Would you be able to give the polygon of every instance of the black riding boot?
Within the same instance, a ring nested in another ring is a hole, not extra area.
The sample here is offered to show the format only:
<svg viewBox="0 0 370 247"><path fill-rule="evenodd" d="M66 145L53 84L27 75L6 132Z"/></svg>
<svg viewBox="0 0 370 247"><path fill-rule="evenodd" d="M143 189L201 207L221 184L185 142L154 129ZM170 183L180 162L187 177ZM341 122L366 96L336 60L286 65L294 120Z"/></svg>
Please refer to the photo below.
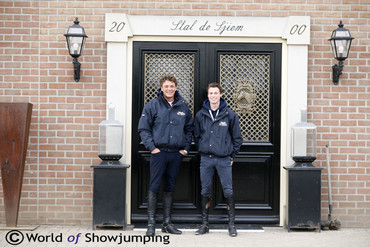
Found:
<svg viewBox="0 0 370 247"><path fill-rule="evenodd" d="M154 236L155 234L155 217L157 202L157 194L149 190L148 193L148 207L147 211L148 215L148 226L146 234L146 236Z"/></svg>
<svg viewBox="0 0 370 247"><path fill-rule="evenodd" d="M208 218L210 203L210 197L206 196L203 196L202 199L202 224L199 229L195 232L195 235L200 235L204 234L209 233L209 225Z"/></svg>
<svg viewBox="0 0 370 247"><path fill-rule="evenodd" d="M174 234L181 234L182 232L175 227L171 222L171 213L173 197L173 192L164 192L163 195L163 219L162 232Z"/></svg>
<svg viewBox="0 0 370 247"><path fill-rule="evenodd" d="M237 230L235 226L235 205L233 196L229 196L231 197L226 198L227 206L229 221L229 225L228 229L229 233L229 236L234 237L238 236L237 235Z"/></svg>

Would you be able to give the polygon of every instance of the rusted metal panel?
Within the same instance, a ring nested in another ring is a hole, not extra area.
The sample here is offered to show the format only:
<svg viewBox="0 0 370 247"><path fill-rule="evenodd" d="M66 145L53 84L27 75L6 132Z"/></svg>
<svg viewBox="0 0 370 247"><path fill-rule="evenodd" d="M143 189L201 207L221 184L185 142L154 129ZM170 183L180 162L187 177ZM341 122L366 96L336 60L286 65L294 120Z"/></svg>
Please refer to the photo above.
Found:
<svg viewBox="0 0 370 247"><path fill-rule="evenodd" d="M13 227L17 226L19 206L21 194L24 170L28 141L32 110L32 104L28 103L0 103L0 161L4 200L6 223L6 227Z"/></svg>

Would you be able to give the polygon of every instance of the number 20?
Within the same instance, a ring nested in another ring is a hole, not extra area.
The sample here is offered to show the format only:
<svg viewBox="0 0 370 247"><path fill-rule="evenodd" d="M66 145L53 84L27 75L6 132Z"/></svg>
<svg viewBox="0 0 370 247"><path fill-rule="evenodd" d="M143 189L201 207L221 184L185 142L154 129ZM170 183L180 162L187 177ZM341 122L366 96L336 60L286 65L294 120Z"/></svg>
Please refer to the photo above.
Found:
<svg viewBox="0 0 370 247"><path fill-rule="evenodd" d="M125 25L125 22L120 22L118 25L118 23L114 21L115 22L112 22L113 27L108 31L111 32L118 32L122 31Z"/></svg>

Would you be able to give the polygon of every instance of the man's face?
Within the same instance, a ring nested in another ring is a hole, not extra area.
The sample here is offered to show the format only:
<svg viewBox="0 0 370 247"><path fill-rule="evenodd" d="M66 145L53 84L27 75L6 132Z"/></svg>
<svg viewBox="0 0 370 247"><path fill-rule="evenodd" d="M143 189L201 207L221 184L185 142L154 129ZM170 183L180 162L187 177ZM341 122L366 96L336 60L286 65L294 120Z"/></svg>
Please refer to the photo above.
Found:
<svg viewBox="0 0 370 247"><path fill-rule="evenodd" d="M208 98L210 102L210 104L218 104L220 101L220 97L221 99L222 95L220 92L219 88L215 87L212 87L208 89Z"/></svg>
<svg viewBox="0 0 370 247"><path fill-rule="evenodd" d="M172 101L174 100L174 96L177 89L177 88L174 82L166 80L163 84L162 83L161 89L163 93L163 95L167 101Z"/></svg>

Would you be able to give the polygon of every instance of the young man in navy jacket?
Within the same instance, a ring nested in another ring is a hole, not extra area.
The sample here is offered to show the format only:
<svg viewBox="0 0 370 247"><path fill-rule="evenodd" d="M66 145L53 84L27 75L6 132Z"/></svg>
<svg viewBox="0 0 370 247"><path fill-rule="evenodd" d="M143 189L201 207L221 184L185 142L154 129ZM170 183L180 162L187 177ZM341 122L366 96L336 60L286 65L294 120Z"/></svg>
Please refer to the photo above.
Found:
<svg viewBox="0 0 370 247"><path fill-rule="evenodd" d="M192 139L193 129L193 119L192 114L187 104L177 91L177 81L175 77L171 75L167 75L160 79L160 90L158 90L158 97L148 102L144 108L139 123L138 130L142 141L147 149L151 151L150 164L150 182L148 194L148 227L146 236L155 236L155 216L157 201L157 196L159 192L162 179L164 176L163 213L163 219L162 232L177 234L183 233L175 227L171 222L171 213L174 190L182 159L189 151Z"/></svg>
<svg viewBox="0 0 370 247"><path fill-rule="evenodd" d="M199 153L201 157L200 172L202 191L202 224L196 232L196 235L204 234L209 232L208 216L214 171L216 168L223 188L223 192L226 199L229 219L229 235L233 237L237 236L237 231L235 225L235 205L233 196L232 177L232 166L234 157L238 152L243 142L239 125L239 119L236 113L227 107L227 102L222 98L222 89L220 85L216 83L212 83L207 86L208 98L204 101L202 109L196 114L195 121L194 132L195 142L198 148Z"/></svg>

